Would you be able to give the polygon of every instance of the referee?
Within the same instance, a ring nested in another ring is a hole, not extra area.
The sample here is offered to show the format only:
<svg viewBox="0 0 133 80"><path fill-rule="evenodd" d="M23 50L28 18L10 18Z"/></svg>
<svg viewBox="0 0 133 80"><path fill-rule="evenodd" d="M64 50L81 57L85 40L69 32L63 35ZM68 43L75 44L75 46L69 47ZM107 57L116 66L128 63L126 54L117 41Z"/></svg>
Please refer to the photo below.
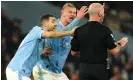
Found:
<svg viewBox="0 0 133 80"><path fill-rule="evenodd" d="M74 37L71 42L71 54L74 55L80 52L80 57L79 74L79 80L109 80L109 73L107 69L107 63L106 59L107 59L108 52L112 54L117 54L119 51L121 47L125 46L125 45L128 41L129 40L125 37L120 40L117 43L114 38L111 30L106 26L102 24L104 17L104 5L102 5L98 3L92 3L89 7L88 12L90 17L89 21L80 27L75 30Z"/></svg>

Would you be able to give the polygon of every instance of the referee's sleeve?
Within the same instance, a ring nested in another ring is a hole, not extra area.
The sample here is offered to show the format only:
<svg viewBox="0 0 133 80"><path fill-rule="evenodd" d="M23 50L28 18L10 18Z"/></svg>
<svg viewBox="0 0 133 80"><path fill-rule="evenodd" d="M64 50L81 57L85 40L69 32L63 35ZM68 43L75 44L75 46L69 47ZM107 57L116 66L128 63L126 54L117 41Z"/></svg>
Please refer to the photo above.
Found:
<svg viewBox="0 0 133 80"><path fill-rule="evenodd" d="M111 30L108 30L107 34L106 35L106 40L107 48L110 50L115 48L116 46L117 48L116 42Z"/></svg>
<svg viewBox="0 0 133 80"><path fill-rule="evenodd" d="M71 42L71 50L74 51L79 51L79 42L78 37L78 33L77 28L74 33L74 36Z"/></svg>

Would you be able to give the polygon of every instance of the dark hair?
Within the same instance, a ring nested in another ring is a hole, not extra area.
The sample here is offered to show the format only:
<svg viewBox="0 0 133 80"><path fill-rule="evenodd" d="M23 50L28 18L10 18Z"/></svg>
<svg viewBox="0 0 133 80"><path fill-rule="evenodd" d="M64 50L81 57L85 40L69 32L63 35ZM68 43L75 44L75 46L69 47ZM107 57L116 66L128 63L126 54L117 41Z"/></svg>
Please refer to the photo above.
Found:
<svg viewBox="0 0 133 80"><path fill-rule="evenodd" d="M45 14L41 16L40 23L42 27L42 21L45 20L49 20L50 17L56 17L54 15L50 14Z"/></svg>

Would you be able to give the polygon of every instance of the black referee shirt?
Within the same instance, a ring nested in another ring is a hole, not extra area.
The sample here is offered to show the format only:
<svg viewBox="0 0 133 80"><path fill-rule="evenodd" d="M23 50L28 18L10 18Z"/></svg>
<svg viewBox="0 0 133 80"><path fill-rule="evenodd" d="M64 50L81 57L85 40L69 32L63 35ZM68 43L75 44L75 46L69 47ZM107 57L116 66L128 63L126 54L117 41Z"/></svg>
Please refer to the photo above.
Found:
<svg viewBox="0 0 133 80"><path fill-rule="evenodd" d="M80 53L80 63L87 63L94 64L92 63L96 64L94 63L102 64L106 64L107 61L106 61L108 53L107 54L107 49L109 50L115 48L117 46L116 43L115 39L113 38L112 31L106 26L96 21L92 21L88 22L81 26L75 30L74 36L71 42L71 50L75 51L79 51Z"/></svg>

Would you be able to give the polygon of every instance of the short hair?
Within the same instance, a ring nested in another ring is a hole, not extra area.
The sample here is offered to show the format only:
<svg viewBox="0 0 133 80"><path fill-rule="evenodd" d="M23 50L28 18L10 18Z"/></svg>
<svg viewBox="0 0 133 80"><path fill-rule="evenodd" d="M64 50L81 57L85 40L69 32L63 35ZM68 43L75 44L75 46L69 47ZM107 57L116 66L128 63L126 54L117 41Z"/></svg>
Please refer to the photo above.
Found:
<svg viewBox="0 0 133 80"><path fill-rule="evenodd" d="M73 4L69 3L67 3L63 6L62 10L67 7L76 8Z"/></svg>
<svg viewBox="0 0 133 80"><path fill-rule="evenodd" d="M40 20L40 24L42 27L42 21L47 20L49 20L50 17L56 17L54 15L50 14L46 14L42 15Z"/></svg>

